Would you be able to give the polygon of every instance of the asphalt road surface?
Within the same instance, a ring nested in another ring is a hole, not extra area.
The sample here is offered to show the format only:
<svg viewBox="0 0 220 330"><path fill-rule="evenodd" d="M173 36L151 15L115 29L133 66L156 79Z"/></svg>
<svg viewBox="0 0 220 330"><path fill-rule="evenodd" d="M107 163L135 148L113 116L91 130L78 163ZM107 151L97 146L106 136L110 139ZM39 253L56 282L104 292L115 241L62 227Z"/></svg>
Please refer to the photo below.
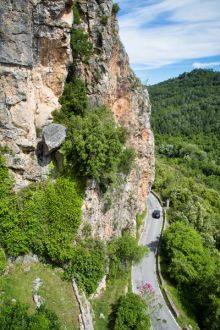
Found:
<svg viewBox="0 0 220 330"><path fill-rule="evenodd" d="M149 290L153 292L150 299L151 303L150 304L151 306L149 311L150 313L152 328L155 330L178 330L182 328L180 328L171 312L167 306L163 296L160 290L157 278L156 271L156 254L163 221L162 216L162 210L160 204L153 194L150 194L147 203L148 209L148 213L140 239L140 244L144 245L149 247L149 254L145 256L142 262L132 267L132 284L133 292L140 294L140 289L146 282ZM160 219L156 219L152 217L152 212L156 209L161 210L161 215Z"/></svg>

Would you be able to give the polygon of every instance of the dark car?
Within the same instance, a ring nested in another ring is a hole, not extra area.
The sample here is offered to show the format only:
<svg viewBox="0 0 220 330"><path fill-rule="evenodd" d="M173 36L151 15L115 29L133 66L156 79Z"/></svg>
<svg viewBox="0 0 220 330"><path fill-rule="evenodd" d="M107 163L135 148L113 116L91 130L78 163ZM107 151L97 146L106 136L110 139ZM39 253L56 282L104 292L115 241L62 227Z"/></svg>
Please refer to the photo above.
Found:
<svg viewBox="0 0 220 330"><path fill-rule="evenodd" d="M158 219L160 218L160 214L161 214L160 210L154 210L152 214L152 217Z"/></svg>

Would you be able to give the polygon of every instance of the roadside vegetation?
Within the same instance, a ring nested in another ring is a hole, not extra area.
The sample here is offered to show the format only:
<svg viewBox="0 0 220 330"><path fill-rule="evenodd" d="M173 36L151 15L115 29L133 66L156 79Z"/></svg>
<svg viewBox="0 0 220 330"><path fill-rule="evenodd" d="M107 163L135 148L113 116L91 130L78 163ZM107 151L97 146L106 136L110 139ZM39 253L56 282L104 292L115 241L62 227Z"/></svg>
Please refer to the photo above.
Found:
<svg viewBox="0 0 220 330"><path fill-rule="evenodd" d="M99 297L94 299L91 301L94 309L95 317L95 329L97 330L114 329L114 325L116 321L117 316L115 312L116 308L121 300L126 294L127 292L131 292L131 285L130 280L132 263L135 263L140 261L148 251L146 247L139 246L136 238L132 237L129 233L125 232L121 237L112 239L109 243L107 248L107 252L109 263L109 269L107 277L107 286L105 291ZM126 329L133 329L133 326L128 321ZM126 319L129 318L129 312L126 314ZM146 305L144 302L145 309L146 311Z"/></svg>
<svg viewBox="0 0 220 330"><path fill-rule="evenodd" d="M165 275L171 286L173 285L177 290L175 296L179 298L179 302L197 321L201 329L216 330L220 328L220 288L219 284L220 264L220 164L220 143L219 126L220 114L219 110L220 102L220 73L207 70L195 70L190 73L185 73L178 77L148 88L153 106L152 117L152 123L156 140L157 165L156 180L153 188L159 193L163 200L170 199L170 208L167 213L170 226L165 233L163 239L163 261L166 265Z"/></svg>

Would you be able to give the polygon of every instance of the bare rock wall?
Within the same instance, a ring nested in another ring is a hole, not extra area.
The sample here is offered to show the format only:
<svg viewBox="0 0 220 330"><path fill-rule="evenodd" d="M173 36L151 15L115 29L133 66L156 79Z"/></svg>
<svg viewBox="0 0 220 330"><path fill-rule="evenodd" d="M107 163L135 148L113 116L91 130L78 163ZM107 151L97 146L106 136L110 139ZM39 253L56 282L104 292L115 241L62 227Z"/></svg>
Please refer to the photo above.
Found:
<svg viewBox="0 0 220 330"><path fill-rule="evenodd" d="M39 160L38 139L37 134L43 127L52 121L51 112L59 107L58 99L62 92L67 73L67 65L71 61L70 40L70 31L73 21L71 6L71 1L59 0L55 1L49 0L1 0L0 23L0 142L2 146L6 145L12 150L12 155L7 155L8 165L14 175L16 183L15 188L19 189L33 181L37 181L47 177L48 171L48 159Z"/></svg>
<svg viewBox="0 0 220 330"><path fill-rule="evenodd" d="M111 109L118 124L123 126L127 129L129 136L127 144L135 149L137 157L133 168L130 174L124 181L119 188L111 191L104 197L95 182L91 181L88 185L83 209L84 221L88 222L92 225L93 233L104 239L108 239L115 235L120 235L123 229L128 229L132 232L135 232L136 224L136 215L144 211L146 204L146 198L149 192L154 179L154 140L150 125L150 114L151 110L148 92L141 84L129 66L129 59L119 37L119 30L116 17L112 9L113 5L112 0L79 0L81 17L82 19L81 26L88 34L93 45L94 51L88 63L78 63L78 74L86 83L90 102L95 105L99 105L104 104ZM107 18L107 22L103 24L103 17Z"/></svg>

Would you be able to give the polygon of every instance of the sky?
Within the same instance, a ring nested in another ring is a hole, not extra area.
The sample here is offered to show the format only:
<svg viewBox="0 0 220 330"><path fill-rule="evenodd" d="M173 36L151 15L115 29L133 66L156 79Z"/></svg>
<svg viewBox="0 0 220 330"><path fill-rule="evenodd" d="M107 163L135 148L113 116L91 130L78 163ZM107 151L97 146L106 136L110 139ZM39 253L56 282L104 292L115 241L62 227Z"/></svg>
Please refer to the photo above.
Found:
<svg viewBox="0 0 220 330"><path fill-rule="evenodd" d="M124 44L130 59L130 63L135 72L142 82L149 85L175 77L184 72L199 68L220 70L220 0L117 0L121 9L118 15L120 30L120 36Z"/></svg>

